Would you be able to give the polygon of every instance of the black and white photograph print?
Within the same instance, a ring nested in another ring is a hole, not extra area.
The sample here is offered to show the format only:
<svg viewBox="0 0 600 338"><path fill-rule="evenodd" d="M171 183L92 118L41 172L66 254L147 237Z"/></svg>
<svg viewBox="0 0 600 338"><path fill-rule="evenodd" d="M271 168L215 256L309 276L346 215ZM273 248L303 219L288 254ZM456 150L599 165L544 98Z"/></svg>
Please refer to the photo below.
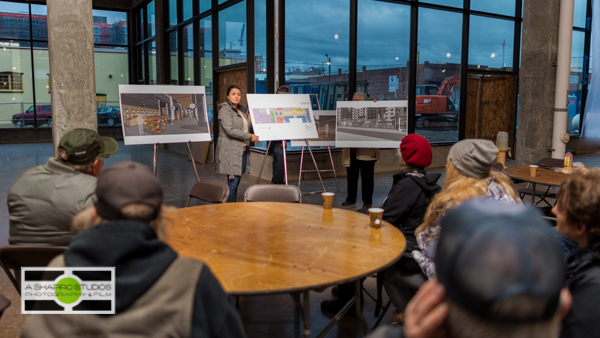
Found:
<svg viewBox="0 0 600 338"><path fill-rule="evenodd" d="M184 143L190 141L210 141L210 131L206 108L204 87L195 86L153 86L119 85L122 126L125 144Z"/></svg>
<svg viewBox="0 0 600 338"><path fill-rule="evenodd" d="M398 147L402 139L407 133L407 101L404 100L400 101L395 100L393 101L341 101L337 102L336 119L337 117L336 132L336 147L373 148L394 148Z"/></svg>

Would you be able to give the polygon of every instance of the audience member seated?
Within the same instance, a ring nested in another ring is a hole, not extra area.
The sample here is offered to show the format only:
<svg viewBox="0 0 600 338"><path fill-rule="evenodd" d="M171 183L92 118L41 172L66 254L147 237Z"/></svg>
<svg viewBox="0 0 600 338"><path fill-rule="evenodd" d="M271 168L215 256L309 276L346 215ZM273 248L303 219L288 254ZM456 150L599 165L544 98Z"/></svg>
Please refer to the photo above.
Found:
<svg viewBox="0 0 600 338"><path fill-rule="evenodd" d="M446 176L443 190L434 197L426 212L424 223L417 228L416 233L418 249L411 252L412 256L419 265L424 274L429 278L435 276L435 266L434 262L435 250L441 229L441 223L447 211L458 206L465 201L478 197L485 197L490 199L513 204L520 202L508 177L500 173L491 171L491 167L497 162L498 150L494 143L488 140L476 139L467 139L456 143L450 149L446 165Z"/></svg>
<svg viewBox="0 0 600 338"><path fill-rule="evenodd" d="M559 336L561 320L569 310L571 303L571 294L564 284L565 263L559 241L537 210L520 205L512 205L478 198L448 212L444 218L435 259L438 279L431 279L423 286L407 306L404 327L384 326L371 334L369 338L438 338L442 337L463 338L555 338Z"/></svg>
<svg viewBox="0 0 600 338"><path fill-rule="evenodd" d="M104 157L117 152L118 148L117 142L113 138L107 137L102 137L95 131L87 129L75 129L66 133L62 138L57 149L55 158L49 158L47 163L30 169L21 174L8 192L7 201L10 222L9 227L9 244L26 245L42 245L67 246L73 235L70 230L72 219L76 214L92 205L92 199L98 176L104 163Z"/></svg>
<svg viewBox="0 0 600 338"><path fill-rule="evenodd" d="M581 248L567 261L566 284L573 296L573 304L572 308L563 321L561 337L570 338L594 337L600 335L600 312L598 308L600 301L600 223L600 174L596 171L590 171L585 175L576 173L562 184L557 195L557 202L552 211L556 215L557 221L556 230L563 235L576 241Z"/></svg>
<svg viewBox="0 0 600 338"><path fill-rule="evenodd" d="M64 256L57 257L49 266L86 267L115 267L116 279L116 315L81 314L77 315L31 315L22 332L22 337L110 337L123 335L144 337L246 337L239 317L229 298L207 266L197 260L179 257L164 241L164 222L163 189L148 167L138 163L125 161L108 168L99 176L94 206L78 214L73 221L73 228L77 232Z"/></svg>
<svg viewBox="0 0 600 338"><path fill-rule="evenodd" d="M410 134L403 138L398 152L399 156L400 173L393 176L393 184L391 189L381 206L384 210L383 219L397 227L402 231L406 238L406 250L404 255L398 263L384 272L384 285L389 296L398 311L402 311L414 293L426 280L416 262L412 259L410 252L417 248L416 239L414 233L417 226L421 224L427 207L433 195L441 189L436 183L441 174L427 174L424 169L432 163L432 149L428 141L425 137L415 134ZM322 311L337 313L355 295L354 282L338 286L338 299L326 300L321 303ZM368 214L368 209L361 209L360 211ZM351 309L348 314L352 315L355 311Z"/></svg>

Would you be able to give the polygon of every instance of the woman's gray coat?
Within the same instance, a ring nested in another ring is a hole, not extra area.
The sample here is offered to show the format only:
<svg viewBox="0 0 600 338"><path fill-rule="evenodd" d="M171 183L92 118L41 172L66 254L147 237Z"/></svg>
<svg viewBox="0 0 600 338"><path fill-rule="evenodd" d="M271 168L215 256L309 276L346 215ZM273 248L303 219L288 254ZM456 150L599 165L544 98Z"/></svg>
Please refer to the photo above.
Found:
<svg viewBox="0 0 600 338"><path fill-rule="evenodd" d="M218 105L219 111L218 110L219 132L216 149L216 160L215 169L217 173L242 176L242 157L244 149L244 140L250 140L252 133L252 126L250 122L247 118L247 108L238 104L238 108L242 113L242 118L237 112L230 102L228 101ZM249 132L244 132L243 123L243 119L248 120ZM250 154L247 153L246 173L249 173L249 162ZM249 146L247 151L249 152Z"/></svg>

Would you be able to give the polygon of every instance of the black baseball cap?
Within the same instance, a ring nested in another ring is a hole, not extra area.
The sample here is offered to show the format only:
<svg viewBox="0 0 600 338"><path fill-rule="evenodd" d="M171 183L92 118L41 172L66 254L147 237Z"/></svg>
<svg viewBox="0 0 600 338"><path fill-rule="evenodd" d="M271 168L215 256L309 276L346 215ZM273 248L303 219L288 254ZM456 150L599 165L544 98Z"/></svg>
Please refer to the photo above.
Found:
<svg viewBox="0 0 600 338"><path fill-rule="evenodd" d="M80 128L78 129L74 129L64 134L59 143L59 147L64 149L68 155L67 163L76 164L80 165L89 163L104 155L113 154L118 151L118 145L115 139L110 137L102 137L94 130Z"/></svg>
<svg viewBox="0 0 600 338"><path fill-rule="evenodd" d="M558 240L558 235L534 208L484 199L477 199L468 202L447 213L441 225L441 232L435 259L437 278L445 286L447 297L459 306L476 317L492 322L527 323L548 320L556 314L559 304L560 292L564 284L565 265L563 253ZM504 311L497 305L514 296L524 296L540 305L518 313Z"/></svg>
<svg viewBox="0 0 600 338"><path fill-rule="evenodd" d="M146 166L140 163L131 161L124 161L111 166L103 170L98 179L95 195L95 199L94 204L98 214L103 218L108 220L125 219L120 210L125 206L132 203L140 203L148 205L155 209L155 213L147 218L137 220L146 221L150 221L157 218L163 198L163 190L161 184L154 176L151 170Z"/></svg>

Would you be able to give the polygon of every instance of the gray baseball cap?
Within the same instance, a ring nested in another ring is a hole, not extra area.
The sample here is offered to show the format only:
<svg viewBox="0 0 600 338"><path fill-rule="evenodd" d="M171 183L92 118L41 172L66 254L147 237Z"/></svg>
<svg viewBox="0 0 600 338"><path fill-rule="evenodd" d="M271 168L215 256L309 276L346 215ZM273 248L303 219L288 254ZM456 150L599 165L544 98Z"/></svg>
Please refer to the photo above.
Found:
<svg viewBox="0 0 600 338"><path fill-rule="evenodd" d="M480 139L467 139L458 142L451 147L448 157L449 157L456 168L464 175L475 178L484 178L488 176L493 165L497 162L498 150L494 143L488 140Z"/></svg>

